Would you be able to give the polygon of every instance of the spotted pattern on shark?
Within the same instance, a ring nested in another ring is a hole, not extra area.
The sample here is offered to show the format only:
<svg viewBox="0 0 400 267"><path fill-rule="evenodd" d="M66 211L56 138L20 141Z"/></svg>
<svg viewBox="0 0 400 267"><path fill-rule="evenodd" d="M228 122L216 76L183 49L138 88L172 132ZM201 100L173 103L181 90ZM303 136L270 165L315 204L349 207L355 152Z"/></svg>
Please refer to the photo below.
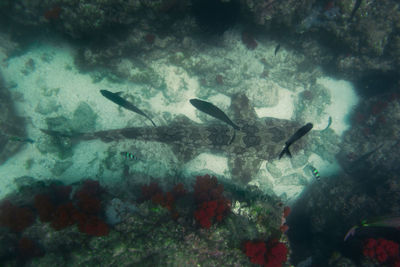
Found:
<svg viewBox="0 0 400 267"><path fill-rule="evenodd" d="M186 163L202 153L211 153L228 157L228 165L232 179L246 185L258 172L264 160L270 161L277 159L286 141L302 124L287 120L267 117L259 119L245 94L237 94L232 97L231 108L234 121L239 125L241 130L236 132L236 138L231 142L234 132L233 128L218 121L214 123L197 123L182 115L177 116L169 125L153 127L134 127L77 134L75 138L79 141L98 139L107 142L129 139L153 141L169 144L179 160ZM307 138L303 138L292 145L291 150L294 155L304 146Z"/></svg>

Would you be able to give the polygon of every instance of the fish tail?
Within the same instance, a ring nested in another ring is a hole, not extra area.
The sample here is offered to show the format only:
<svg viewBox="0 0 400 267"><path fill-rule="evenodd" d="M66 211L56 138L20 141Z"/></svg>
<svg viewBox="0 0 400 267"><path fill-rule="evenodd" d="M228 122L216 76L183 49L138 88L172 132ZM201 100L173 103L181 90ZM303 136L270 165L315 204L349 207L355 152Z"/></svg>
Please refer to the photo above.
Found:
<svg viewBox="0 0 400 267"><path fill-rule="evenodd" d="M289 150L289 146L287 145L286 144L284 148L279 155L279 159L281 159L284 154L287 154L291 159L292 157L291 152Z"/></svg>
<svg viewBox="0 0 400 267"><path fill-rule="evenodd" d="M232 137L228 144L228 145L232 144L232 143L234 140L236 136L236 132L235 129Z"/></svg>
<svg viewBox="0 0 400 267"><path fill-rule="evenodd" d="M149 118L148 119L150 120L154 127L157 127L155 123Z"/></svg>
<svg viewBox="0 0 400 267"><path fill-rule="evenodd" d="M74 143L78 142L86 134L80 133L69 133L52 130L46 129L40 129L42 132L53 137L58 138L68 138Z"/></svg>

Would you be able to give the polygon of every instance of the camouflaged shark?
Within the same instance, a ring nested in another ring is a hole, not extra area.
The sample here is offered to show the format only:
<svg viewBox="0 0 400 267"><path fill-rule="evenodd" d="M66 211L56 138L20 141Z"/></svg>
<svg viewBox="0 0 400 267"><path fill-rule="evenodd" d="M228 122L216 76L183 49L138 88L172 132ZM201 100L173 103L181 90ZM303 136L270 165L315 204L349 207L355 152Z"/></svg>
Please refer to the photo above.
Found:
<svg viewBox="0 0 400 267"><path fill-rule="evenodd" d="M116 141L126 139L133 139L160 142L170 144L178 159L184 162L191 160L202 153L211 153L221 155L225 155L228 159L228 166L230 170L232 179L243 184L247 184L259 171L262 161L266 160L268 161L276 159L284 146L287 139L301 126L299 123L287 120L267 117L263 118L258 118L254 110L250 105L248 98L243 94L237 94L232 97L231 108L234 120L240 127L240 131L237 131L236 137L232 143L231 142L235 129L223 123L218 122L210 124L205 124L197 123L182 115L178 116L168 126L146 127L135 127L101 131L90 133L81 133L76 136L78 141L99 139L105 142ZM304 143L307 138L303 138L292 145L291 150L295 153L303 147ZM51 131L43 130L48 133Z"/></svg>

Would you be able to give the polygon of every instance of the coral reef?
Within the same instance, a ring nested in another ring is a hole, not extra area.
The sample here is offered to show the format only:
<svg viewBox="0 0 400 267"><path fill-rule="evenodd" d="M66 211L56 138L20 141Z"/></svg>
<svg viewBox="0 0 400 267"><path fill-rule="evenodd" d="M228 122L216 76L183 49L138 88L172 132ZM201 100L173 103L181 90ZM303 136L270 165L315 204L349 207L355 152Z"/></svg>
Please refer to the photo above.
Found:
<svg viewBox="0 0 400 267"><path fill-rule="evenodd" d="M10 264L15 260L23 263L44 266L52 266L89 265L100 261L105 265L114 264L125 266L134 264L144 266L192 266L200 263L204 266L226 265L233 266L251 266L251 262L242 249L241 243L258 238L269 241L264 243L267 249L263 255L268 266L281 266L277 264L286 261L286 237L279 229L283 216L288 216L288 208L284 209L278 199L269 197L254 188L243 189L225 181L219 181L214 177L206 175L197 177L193 185L193 191L189 191L179 182L165 193L159 184L154 181L148 185L133 185L129 190L137 189L134 196L120 193L117 202L112 188L102 188L97 181L88 180L67 186L49 181L44 183L27 180L20 193L15 193L8 198L14 202L23 203L39 216L39 220L29 220L29 224L25 224L9 234L3 233L1 241L6 241L14 249L13 253L5 253L0 245L0 263ZM103 203L107 203L113 209L112 213L106 211L106 217L112 216L112 227L103 222ZM207 211L209 222L205 225L195 219L199 210ZM229 212L230 199L236 203L234 211ZM2 224L7 213L2 207L0 211ZM16 205L11 207L14 211L19 209ZM13 215L14 221L19 216ZM19 234L23 234L22 240Z"/></svg>

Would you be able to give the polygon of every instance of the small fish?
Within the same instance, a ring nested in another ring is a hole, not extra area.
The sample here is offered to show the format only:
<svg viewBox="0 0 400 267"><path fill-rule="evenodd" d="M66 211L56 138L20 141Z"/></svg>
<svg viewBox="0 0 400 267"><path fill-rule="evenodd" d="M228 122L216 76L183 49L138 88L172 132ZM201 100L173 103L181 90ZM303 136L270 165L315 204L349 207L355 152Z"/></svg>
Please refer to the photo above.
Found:
<svg viewBox="0 0 400 267"><path fill-rule="evenodd" d="M353 226L346 234L344 238L344 242L345 241L351 236L355 235L356 228L357 229L363 227L388 227L399 228L400 226L400 217L381 217L377 218L368 220L362 220L360 224Z"/></svg>
<svg viewBox="0 0 400 267"><path fill-rule="evenodd" d="M130 160L139 160L139 158L135 155L130 152L129 152L123 151L125 152L120 152L120 156L121 155Z"/></svg>
<svg viewBox="0 0 400 267"><path fill-rule="evenodd" d="M311 165L309 165L309 167L313 175L317 181L320 181L320 175L317 169Z"/></svg>
<svg viewBox="0 0 400 267"><path fill-rule="evenodd" d="M282 45L278 44L275 49L275 53L274 51L275 57L280 49L281 46Z"/></svg>
<svg viewBox="0 0 400 267"><path fill-rule="evenodd" d="M240 127L231 121L227 115L220 109L211 103L197 99L190 99L190 103L196 108L201 111L228 124L232 126L235 130L240 130Z"/></svg>
<svg viewBox="0 0 400 267"><path fill-rule="evenodd" d="M356 2L351 13L349 20L349 22L353 20L351 19L353 19L356 12L360 6L362 1L363 0L356 0Z"/></svg>
<svg viewBox="0 0 400 267"><path fill-rule="evenodd" d="M284 154L288 154L289 157L293 157L292 156L289 150L290 145L291 145L296 141L298 140L306 134L313 128L313 124L312 123L308 123L302 127L298 130L290 137L288 141L285 142L285 146L281 153L279 155L279 160Z"/></svg>
<svg viewBox="0 0 400 267"><path fill-rule="evenodd" d="M145 117L150 120L154 127L156 127L155 123L152 121L150 117L149 117L142 111L131 103L119 96L119 94L122 92L113 93L107 90L100 90L101 94L108 99L113 102L120 106L139 114Z"/></svg>
<svg viewBox="0 0 400 267"><path fill-rule="evenodd" d="M328 119L328 125L325 127L326 128L321 131L325 131L331 126L332 122L332 118L330 115Z"/></svg>
<svg viewBox="0 0 400 267"><path fill-rule="evenodd" d="M14 141L23 142L27 142L33 144L34 142L35 141L29 138L23 138L16 136L9 136L9 140Z"/></svg>

